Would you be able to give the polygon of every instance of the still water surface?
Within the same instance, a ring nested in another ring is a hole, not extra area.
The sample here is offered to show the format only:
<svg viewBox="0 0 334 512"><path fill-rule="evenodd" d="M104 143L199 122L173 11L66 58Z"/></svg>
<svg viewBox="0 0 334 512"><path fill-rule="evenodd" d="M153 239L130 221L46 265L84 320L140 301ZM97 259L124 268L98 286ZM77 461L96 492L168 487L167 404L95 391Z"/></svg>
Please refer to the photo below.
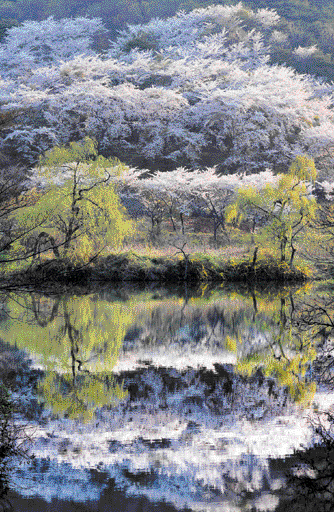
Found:
<svg viewBox="0 0 334 512"><path fill-rule="evenodd" d="M334 399L331 389L332 372L331 323L327 320L332 318L331 290L306 288L289 288L260 291L218 288L213 290L203 287L197 290L135 289L125 288L105 289L89 294L69 293L62 296L23 292L6 294L2 299L0 338L16 352L19 369L11 384L14 399L19 406L17 422L25 425L31 439L29 451L35 458L12 465L9 500L16 511L159 511L163 512L188 511L217 512L304 510L332 510L332 488L310 490L305 478L314 478L314 470L300 456L323 460L326 454L313 447L318 438L312 423L329 419L318 412L329 411Z"/></svg>

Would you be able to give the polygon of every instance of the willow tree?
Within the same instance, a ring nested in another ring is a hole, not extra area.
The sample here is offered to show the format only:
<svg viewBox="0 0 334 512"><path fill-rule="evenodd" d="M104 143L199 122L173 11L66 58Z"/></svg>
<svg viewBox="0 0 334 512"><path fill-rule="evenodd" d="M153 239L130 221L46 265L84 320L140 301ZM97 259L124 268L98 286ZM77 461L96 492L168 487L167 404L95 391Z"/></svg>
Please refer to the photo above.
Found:
<svg viewBox="0 0 334 512"><path fill-rule="evenodd" d="M268 183L260 190L251 186L240 188L237 193L235 201L227 210L227 221L239 224L246 219L252 218L254 225L257 218L258 222L257 236L258 241L265 240L266 246L270 240L279 248L281 262L285 262L288 254L290 252L289 264L292 265L296 251L296 244L301 235L305 232L305 229L316 216L317 205L315 199L311 194L310 183L315 180L317 172L313 160L305 156L300 155L291 163L288 174L280 174L277 184Z"/></svg>
<svg viewBox="0 0 334 512"><path fill-rule="evenodd" d="M12 218L18 229L28 234L13 245L13 252L24 254L28 247L28 254L34 258L49 249L56 258L65 258L74 263L86 262L105 248L119 246L132 228L132 224L121 204L112 181L113 177L118 175L126 168L116 159L107 159L97 154L96 142L87 137L83 141L70 143L68 147L54 147L41 158L39 167L35 175L35 179L42 190L34 204L13 213Z"/></svg>

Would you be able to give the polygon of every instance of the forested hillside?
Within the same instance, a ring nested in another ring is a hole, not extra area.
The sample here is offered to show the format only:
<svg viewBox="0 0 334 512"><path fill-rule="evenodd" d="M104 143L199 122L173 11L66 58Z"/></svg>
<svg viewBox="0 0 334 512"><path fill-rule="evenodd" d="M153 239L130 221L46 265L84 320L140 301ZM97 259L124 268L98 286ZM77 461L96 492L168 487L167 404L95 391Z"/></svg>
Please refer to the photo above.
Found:
<svg viewBox="0 0 334 512"><path fill-rule="evenodd" d="M252 173L270 169L276 172L285 171L296 156L305 153L314 158L323 175L333 172L331 155L334 139L334 127L332 123L332 101L333 87L285 67L270 64L269 48L280 47L276 42L280 17L272 10L245 11L239 3L234 7L214 6L180 14L166 20L153 20L147 24L130 26L102 54L96 47L96 40L104 37L106 30L100 20L84 18L24 22L21 26L11 28L0 46L2 125L1 153L11 159L29 165L37 162L38 156L55 145L62 145L88 136L97 140L99 154L116 157L127 164L150 169L173 169L181 165L194 168L217 165L220 171L226 173L243 172Z"/></svg>
<svg viewBox="0 0 334 512"><path fill-rule="evenodd" d="M334 52L334 2L319 0L248 0L243 3L246 9L270 8L276 10L280 17L280 22L277 28L275 47L270 51L271 63L285 63L302 73L310 73L324 77L328 80L334 80L333 64ZM206 0L134 0L130 2L126 0L107 0L101 1L85 0L0 0L0 37L4 35L6 27L28 20L35 20L40 21L52 16L56 19L71 17L101 17L108 31L108 37L104 41L100 40L100 46L106 45L108 38L115 39L119 30L124 29L127 24L138 24L147 23L150 19L171 17L181 10L188 12L196 8L209 6L213 3L217 5L234 5L238 1ZM243 16L243 22L248 26L250 21L246 11ZM296 51L299 47L314 47L308 51Z"/></svg>

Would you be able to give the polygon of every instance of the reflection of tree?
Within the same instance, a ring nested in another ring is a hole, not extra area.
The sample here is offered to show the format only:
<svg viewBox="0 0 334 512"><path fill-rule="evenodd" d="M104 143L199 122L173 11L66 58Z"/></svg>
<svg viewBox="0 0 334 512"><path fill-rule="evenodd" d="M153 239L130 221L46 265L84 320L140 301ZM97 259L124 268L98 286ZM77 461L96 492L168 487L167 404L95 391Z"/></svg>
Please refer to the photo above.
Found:
<svg viewBox="0 0 334 512"><path fill-rule="evenodd" d="M319 291L317 297L304 302L303 306L296 316L295 323L301 331L307 331L309 335L312 339L317 340L317 359L314 365L314 370L318 380L324 384L333 385L334 381L334 359L333 355L334 343L334 301L331 287Z"/></svg>
<svg viewBox="0 0 334 512"><path fill-rule="evenodd" d="M240 334L232 338L227 336L227 348L236 352L237 358L237 364L236 369L240 374L250 376L260 369L266 377L272 376L276 378L281 386L286 387L290 396L295 402L308 404L312 400L316 389L316 383L309 380L309 368L316 357L315 342L308 332L300 332L299 328L294 325L296 310L295 302L292 293L287 291L277 298L275 306L271 312L271 318L276 322L268 322L258 314L258 302L252 298L254 307L253 324L257 326L257 332L251 331L248 339Z"/></svg>
<svg viewBox="0 0 334 512"><path fill-rule="evenodd" d="M289 288L272 291L265 294L253 289L245 290L241 293L231 291L228 295L221 293L218 300L210 302L206 298L197 300L190 297L186 304L174 302L157 304L149 315L147 311L137 318L138 324L132 327L132 335L126 338L127 342L139 337L145 348L162 344L185 345L189 349L205 348L227 350L235 353L237 361L236 369L241 375L252 376L260 369L265 376L275 377L281 386L285 387L294 401L301 403L308 403L312 400L316 387L315 383L311 380L311 368L316 355L316 341L306 329L301 330L297 324L302 300L297 297L304 297L310 290L306 287L304 291L298 289L299 295Z"/></svg>
<svg viewBox="0 0 334 512"><path fill-rule="evenodd" d="M121 386L116 383L111 373L101 372L97 373L89 370L85 366L91 359L90 355L87 360L83 358L84 351L82 350L85 340L82 325L77 328L73 322L71 316L71 310L67 300L62 300L64 325L61 330L64 339L68 338L71 363L71 373L58 374L57 372L48 372L39 389L44 399L52 408L54 413L65 415L71 418L81 417L86 420L91 420L97 408L104 406L111 406L126 396L126 393Z"/></svg>
<svg viewBox="0 0 334 512"><path fill-rule="evenodd" d="M72 419L79 418L88 421L93 419L96 409L105 406L112 407L127 396L127 392L115 380L111 373L105 373L97 375L93 373L82 374L78 369L74 376L70 374L60 374L51 371L47 373L44 380L39 386L39 390L47 404L52 407L54 414L68 417Z"/></svg>
<svg viewBox="0 0 334 512"><path fill-rule="evenodd" d="M57 315L60 302L60 298L56 298L53 302L50 313L43 308L43 303L40 296L33 293L31 295L32 312L33 311L37 324L42 327L46 327L49 323L53 321Z"/></svg>
<svg viewBox="0 0 334 512"><path fill-rule="evenodd" d="M56 400L51 388L58 390L58 409L64 414L70 414L65 407L65 402L77 403L71 407L79 410L80 398L79 388L86 389L86 395L93 394L93 388L101 396L100 400L103 405L107 395L111 401L110 385L102 382L111 371L117 360L119 350L125 338L127 350L136 349L137 343L149 353L151 345L172 345L189 350L227 350L235 353L237 360L236 370L243 375L254 375L258 369L267 376L276 377L281 386L286 387L291 397L298 402L308 402L312 399L316 384L311 380L318 339L301 318L307 291L296 295L289 289L280 289L263 294L256 290L226 293L219 291L213 300L203 297L189 297L185 303L184 299L156 297L147 292L142 295L111 302L97 295L81 296L46 297L38 294L11 296L6 305L12 318L0 323L0 335L6 340L41 356L45 368L50 372L48 385L40 388L50 402Z"/></svg>
<svg viewBox="0 0 334 512"><path fill-rule="evenodd" d="M0 382L0 510L7 510L11 508L9 503L6 497L9 490L9 476L11 460L14 457L27 457L27 453L25 447L25 443L28 439L23 428L19 427L14 424L13 417L14 407L10 399L8 390Z"/></svg>
<svg viewBox="0 0 334 512"><path fill-rule="evenodd" d="M117 384L111 373L113 367L117 361L120 348L128 326L132 318L130 311L125 304L97 301L95 296L47 297L35 293L19 297L13 294L7 301L10 317L0 329L3 338L41 357L45 372L45 377L38 388L43 398L56 414L91 419L98 407L113 405L118 400L124 398L126 394L121 385Z"/></svg>

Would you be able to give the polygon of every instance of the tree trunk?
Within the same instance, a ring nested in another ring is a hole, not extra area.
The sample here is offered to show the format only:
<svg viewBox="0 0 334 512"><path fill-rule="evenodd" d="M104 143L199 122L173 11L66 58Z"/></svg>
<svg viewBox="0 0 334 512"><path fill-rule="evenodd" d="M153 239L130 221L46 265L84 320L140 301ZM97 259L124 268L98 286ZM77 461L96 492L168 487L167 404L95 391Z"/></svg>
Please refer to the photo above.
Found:
<svg viewBox="0 0 334 512"><path fill-rule="evenodd" d="M256 267L255 266L256 260L257 260L258 246L256 246L253 253L252 268Z"/></svg>
<svg viewBox="0 0 334 512"><path fill-rule="evenodd" d="M256 222L254 217L252 220L252 222L251 233L254 234L255 230Z"/></svg>
<svg viewBox="0 0 334 512"><path fill-rule="evenodd" d="M290 265L291 266L292 266L294 257L296 250L294 246L292 244L291 249Z"/></svg>
<svg viewBox="0 0 334 512"><path fill-rule="evenodd" d="M184 235L185 234L184 223L183 213L180 213L180 218L182 231L182 235Z"/></svg>
<svg viewBox="0 0 334 512"><path fill-rule="evenodd" d="M169 213L171 221L173 227L173 231L175 232L177 231L175 223L173 217L172 209L170 209Z"/></svg>
<svg viewBox="0 0 334 512"><path fill-rule="evenodd" d="M58 258L60 257L59 251L55 241L54 237L50 235L50 241L52 246L53 252L55 257Z"/></svg>
<svg viewBox="0 0 334 512"><path fill-rule="evenodd" d="M281 241L281 262L284 262L286 258L285 259L286 244L286 240L284 237Z"/></svg>
<svg viewBox="0 0 334 512"><path fill-rule="evenodd" d="M219 222L218 224L215 218L213 220L213 232L214 240L216 243L217 239L217 231L219 226Z"/></svg>
<svg viewBox="0 0 334 512"><path fill-rule="evenodd" d="M162 220L160 219L156 219L157 228L156 233L158 235L160 235L161 231L161 226Z"/></svg>

